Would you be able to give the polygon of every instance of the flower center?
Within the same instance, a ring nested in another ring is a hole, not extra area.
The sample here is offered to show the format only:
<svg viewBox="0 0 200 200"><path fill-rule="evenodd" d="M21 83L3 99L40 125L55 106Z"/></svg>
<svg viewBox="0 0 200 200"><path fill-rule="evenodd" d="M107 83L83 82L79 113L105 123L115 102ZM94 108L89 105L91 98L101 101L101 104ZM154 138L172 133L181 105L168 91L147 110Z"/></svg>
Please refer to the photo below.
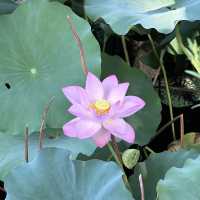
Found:
<svg viewBox="0 0 200 200"><path fill-rule="evenodd" d="M91 107L94 111L95 109L96 114L99 115L103 115L109 112L110 108L110 103L107 101L103 99L99 100L98 99L95 103L91 104Z"/></svg>

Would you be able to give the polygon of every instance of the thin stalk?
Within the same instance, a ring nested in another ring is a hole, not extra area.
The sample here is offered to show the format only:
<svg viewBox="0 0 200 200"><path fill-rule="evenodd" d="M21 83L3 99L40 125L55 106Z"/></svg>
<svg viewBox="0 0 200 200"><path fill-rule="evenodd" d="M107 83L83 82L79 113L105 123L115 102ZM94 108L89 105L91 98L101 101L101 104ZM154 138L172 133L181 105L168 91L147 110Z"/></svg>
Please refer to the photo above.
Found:
<svg viewBox="0 0 200 200"><path fill-rule="evenodd" d="M153 85L154 87L156 83L159 75L160 73L160 68L161 70L160 66L157 70L153 80Z"/></svg>
<svg viewBox="0 0 200 200"><path fill-rule="evenodd" d="M159 197L157 193L156 198L156 200L159 200Z"/></svg>
<svg viewBox="0 0 200 200"><path fill-rule="evenodd" d="M191 109L195 109L199 107L200 107L200 104L197 104L193 106L192 105Z"/></svg>
<svg viewBox="0 0 200 200"><path fill-rule="evenodd" d="M80 51L80 56L81 64L84 74L87 75L89 70L88 71L88 67L86 63L85 54L84 50L80 37L79 37L75 27L70 16L67 16L67 20L70 26L70 28L72 32L74 39L75 40Z"/></svg>
<svg viewBox="0 0 200 200"><path fill-rule="evenodd" d="M123 165L122 164L119 159L112 146L111 143L109 143L107 144L110 151L115 160L118 164L120 167L121 168L123 169ZM123 171L124 171L125 170L123 170Z"/></svg>
<svg viewBox="0 0 200 200"><path fill-rule="evenodd" d="M144 190L144 186L142 176L140 173L139 177L139 181L141 196L141 200L145 200Z"/></svg>
<svg viewBox="0 0 200 200"><path fill-rule="evenodd" d="M123 49L125 55L125 59L129 66L130 66L130 62L128 53L127 48L125 37L126 36L122 35L121 38Z"/></svg>
<svg viewBox="0 0 200 200"><path fill-rule="evenodd" d="M111 143L108 143L107 145L112 155L118 164L120 168L121 168L123 172L123 176L122 177L125 184L127 188L132 194L132 190L127 177L123 167L123 164L118 157L117 154L114 149Z"/></svg>
<svg viewBox="0 0 200 200"><path fill-rule="evenodd" d="M169 126L181 117L181 115L176 116L175 118L172 118L174 119L170 121L163 126L158 130L156 135L159 135L161 133Z"/></svg>
<svg viewBox="0 0 200 200"><path fill-rule="evenodd" d="M145 149L150 152L150 153L155 154L155 153L152 149L147 146L145 146Z"/></svg>
<svg viewBox="0 0 200 200"><path fill-rule="evenodd" d="M122 164L123 166L123 163L120 151L117 143L114 136L112 134L111 138L111 142L114 150L116 154L117 155L119 160Z"/></svg>
<svg viewBox="0 0 200 200"><path fill-rule="evenodd" d="M29 161L29 132L28 127L25 128L24 143L24 157L27 164Z"/></svg>
<svg viewBox="0 0 200 200"><path fill-rule="evenodd" d="M182 113L180 116L180 142L182 148L184 145L184 117Z"/></svg>
<svg viewBox="0 0 200 200"><path fill-rule="evenodd" d="M161 69L164 77L164 79L167 95L169 107L169 109L171 121L173 121L173 112L172 103L169 87L166 71L164 66L163 61L164 51L161 52L161 56L159 56L152 38L150 34L148 34L148 37L150 41L153 51L156 57L160 64ZM173 140L176 140L175 129L174 123L171 124L171 125L173 137Z"/></svg>
<svg viewBox="0 0 200 200"><path fill-rule="evenodd" d="M43 147L43 141L45 137L45 124L47 116L47 114L49 110L50 106L52 103L55 97L53 96L50 100L46 107L45 108L45 109L42 116L41 124L39 134L39 149L40 151Z"/></svg>
<svg viewBox="0 0 200 200"><path fill-rule="evenodd" d="M146 158L150 157L149 156L147 151L144 147L144 153Z"/></svg>

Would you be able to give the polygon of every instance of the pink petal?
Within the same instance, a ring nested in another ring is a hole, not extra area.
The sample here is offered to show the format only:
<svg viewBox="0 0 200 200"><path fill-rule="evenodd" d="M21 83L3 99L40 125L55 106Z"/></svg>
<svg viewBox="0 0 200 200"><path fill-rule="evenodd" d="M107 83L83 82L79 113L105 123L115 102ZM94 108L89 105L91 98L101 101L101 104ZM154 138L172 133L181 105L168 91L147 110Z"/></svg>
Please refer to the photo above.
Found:
<svg viewBox="0 0 200 200"><path fill-rule="evenodd" d="M103 147L111 140L111 134L106 130L102 128L99 132L95 134L96 135L92 137L92 138L97 146L102 148Z"/></svg>
<svg viewBox="0 0 200 200"><path fill-rule="evenodd" d="M73 104L68 110L70 113L78 117L83 118L92 119L94 117L92 112L91 111L80 104Z"/></svg>
<svg viewBox="0 0 200 200"><path fill-rule="evenodd" d="M128 142L129 143L133 143L135 139L135 133L133 128L126 122L122 119L118 118L119 119L110 119L106 121L103 123L103 127L107 130L111 132L111 134L115 136Z"/></svg>
<svg viewBox="0 0 200 200"><path fill-rule="evenodd" d="M104 94L103 87L101 82L96 76L89 72L87 76L86 85L86 90L88 94L91 99L91 100L95 101L93 100L103 99Z"/></svg>
<svg viewBox="0 0 200 200"><path fill-rule="evenodd" d="M107 99L109 102L113 104L119 101L122 101L126 94L129 86L129 83L121 83L123 84L119 84L118 87L116 87L110 91L110 92Z"/></svg>
<svg viewBox="0 0 200 200"><path fill-rule="evenodd" d="M111 90L117 87L118 85L118 80L116 76L114 75L110 75L112 76L109 76L102 81L102 83L104 90L104 97L107 98Z"/></svg>
<svg viewBox="0 0 200 200"><path fill-rule="evenodd" d="M79 86L70 86L63 88L63 92L64 94L72 104L83 104L88 105L89 103L89 102L86 91L81 87Z"/></svg>
<svg viewBox="0 0 200 200"><path fill-rule="evenodd" d="M63 128L64 134L67 136L73 137L77 137L81 139L89 138L90 137L97 133L101 128L101 124L97 122L91 120L76 118L72 120L64 125Z"/></svg>
<svg viewBox="0 0 200 200"><path fill-rule="evenodd" d="M145 102L140 98L136 96L125 96L123 101L119 104L118 103L114 109L116 109L116 116L120 118L128 117L128 116L132 115L140 110L145 106Z"/></svg>

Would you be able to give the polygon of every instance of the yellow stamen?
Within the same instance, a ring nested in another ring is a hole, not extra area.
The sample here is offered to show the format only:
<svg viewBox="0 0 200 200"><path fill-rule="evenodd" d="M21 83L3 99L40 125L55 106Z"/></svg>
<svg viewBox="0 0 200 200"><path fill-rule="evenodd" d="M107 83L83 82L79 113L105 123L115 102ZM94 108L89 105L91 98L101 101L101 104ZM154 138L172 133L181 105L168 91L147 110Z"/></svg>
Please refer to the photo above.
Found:
<svg viewBox="0 0 200 200"><path fill-rule="evenodd" d="M108 113L110 109L110 103L107 101L103 99L99 100L95 101L97 102L91 104L90 107L91 108L94 110L95 110L96 114L99 115L103 115Z"/></svg>

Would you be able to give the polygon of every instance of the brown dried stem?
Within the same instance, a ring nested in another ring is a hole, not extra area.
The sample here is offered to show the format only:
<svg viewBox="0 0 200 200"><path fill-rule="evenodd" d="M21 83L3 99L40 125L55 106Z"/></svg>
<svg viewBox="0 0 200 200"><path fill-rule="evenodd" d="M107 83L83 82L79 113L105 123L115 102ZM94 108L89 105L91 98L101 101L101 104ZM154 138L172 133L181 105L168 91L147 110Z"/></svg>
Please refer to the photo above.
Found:
<svg viewBox="0 0 200 200"><path fill-rule="evenodd" d="M52 97L49 102L45 108L44 112L43 112L41 124L40 128L39 141L39 149L41 150L43 146L43 141L45 137L45 133L44 128L45 130L45 124L47 116L47 114L49 110L50 106L52 103L55 97Z"/></svg>
<svg viewBox="0 0 200 200"><path fill-rule="evenodd" d="M160 66L156 71L156 73L153 80L153 85L154 87L156 83L161 70Z"/></svg>
<svg viewBox="0 0 200 200"><path fill-rule="evenodd" d="M86 62L84 50L82 43L74 25L70 16L67 16L67 20L69 24L74 38L76 42L78 47L79 47L80 52L80 56L81 64L84 74L87 75L89 70L88 69Z"/></svg>

